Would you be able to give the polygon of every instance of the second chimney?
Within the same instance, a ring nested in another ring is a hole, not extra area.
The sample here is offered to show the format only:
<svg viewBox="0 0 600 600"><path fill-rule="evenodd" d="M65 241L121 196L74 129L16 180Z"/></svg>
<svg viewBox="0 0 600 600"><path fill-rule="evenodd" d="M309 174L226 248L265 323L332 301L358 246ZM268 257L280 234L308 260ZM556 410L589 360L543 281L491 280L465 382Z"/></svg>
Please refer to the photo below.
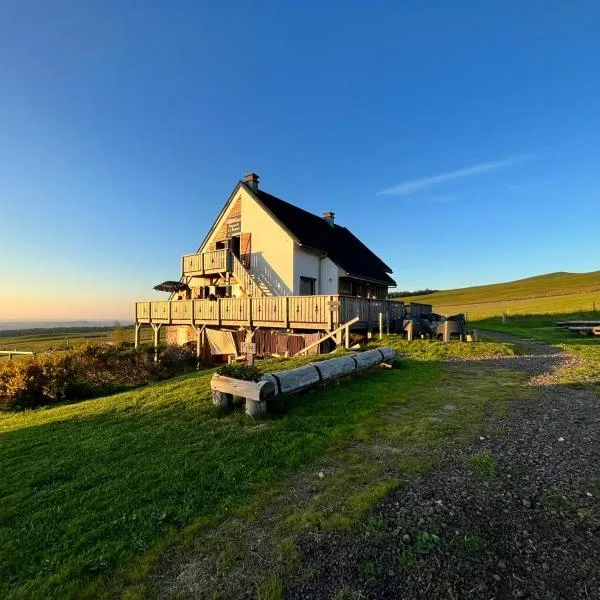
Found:
<svg viewBox="0 0 600 600"><path fill-rule="evenodd" d="M332 211L328 211L323 213L323 219L332 227L334 226L335 222L335 215Z"/></svg>
<svg viewBox="0 0 600 600"><path fill-rule="evenodd" d="M245 174L245 182L253 191L257 191L258 189L259 177L256 173L250 173L252 172Z"/></svg>

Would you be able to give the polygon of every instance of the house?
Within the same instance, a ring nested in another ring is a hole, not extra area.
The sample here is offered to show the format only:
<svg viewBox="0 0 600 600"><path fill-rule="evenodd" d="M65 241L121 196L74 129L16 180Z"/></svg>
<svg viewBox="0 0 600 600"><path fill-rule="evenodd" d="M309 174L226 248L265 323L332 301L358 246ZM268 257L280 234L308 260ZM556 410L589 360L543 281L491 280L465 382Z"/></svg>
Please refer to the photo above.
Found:
<svg viewBox="0 0 600 600"><path fill-rule="evenodd" d="M387 301L388 288L396 285L390 268L346 228L335 223L335 214L329 211L317 216L260 189L258 175L250 173L237 184L196 252L182 257L180 279L168 301L136 303L136 335L140 326L147 322L155 328L155 341L161 326L169 326L167 337L170 342L181 343L199 339L204 328L244 328L250 331L257 327L293 331L332 331L352 318L360 317L352 326L368 330L376 326L380 311L388 324L401 316L402 303Z"/></svg>

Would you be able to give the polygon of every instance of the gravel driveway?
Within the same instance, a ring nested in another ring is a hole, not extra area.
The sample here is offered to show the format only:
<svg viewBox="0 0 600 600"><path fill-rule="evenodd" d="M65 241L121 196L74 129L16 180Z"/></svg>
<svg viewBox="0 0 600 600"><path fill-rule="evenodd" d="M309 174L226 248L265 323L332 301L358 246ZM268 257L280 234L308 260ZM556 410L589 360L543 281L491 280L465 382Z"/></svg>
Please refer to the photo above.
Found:
<svg viewBox="0 0 600 600"><path fill-rule="evenodd" d="M486 359L484 363L527 374L534 397L512 401L503 416L490 415L488 421L498 434L479 439L468 448L461 448L441 471L415 476L382 503L363 522L361 527L347 532L321 532L301 539L302 571L310 574L308 581L286 591L286 598L486 599L527 598L552 599L600 599L600 401L592 389L556 384L552 372L573 360L558 349L538 343L518 341L525 356ZM453 368L476 370L482 361L468 359ZM516 342L517 338L504 335L503 339Z"/></svg>

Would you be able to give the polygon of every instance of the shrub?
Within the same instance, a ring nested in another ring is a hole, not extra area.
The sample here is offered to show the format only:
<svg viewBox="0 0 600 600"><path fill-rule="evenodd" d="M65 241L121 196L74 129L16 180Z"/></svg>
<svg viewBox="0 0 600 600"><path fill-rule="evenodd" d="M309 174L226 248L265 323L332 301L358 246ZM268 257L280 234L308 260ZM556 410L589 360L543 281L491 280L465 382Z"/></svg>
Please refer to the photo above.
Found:
<svg viewBox="0 0 600 600"><path fill-rule="evenodd" d="M0 363L0 410L21 407L33 407L65 400L77 400L118 391L146 383L151 380L185 371L196 363L192 349L183 347L167 347L162 354L159 363L154 363L152 354L124 346L118 347L107 345L84 345L67 352L46 352L28 360L4 361Z"/></svg>
<svg viewBox="0 0 600 600"><path fill-rule="evenodd" d="M242 363L224 365L217 370L217 374L237 379L249 381L259 381L262 375L262 373L259 368Z"/></svg>
<svg viewBox="0 0 600 600"><path fill-rule="evenodd" d="M167 371L179 370L183 366L193 366L197 364L197 359L195 349L190 346L169 345L161 352L159 360L159 366L163 369Z"/></svg>

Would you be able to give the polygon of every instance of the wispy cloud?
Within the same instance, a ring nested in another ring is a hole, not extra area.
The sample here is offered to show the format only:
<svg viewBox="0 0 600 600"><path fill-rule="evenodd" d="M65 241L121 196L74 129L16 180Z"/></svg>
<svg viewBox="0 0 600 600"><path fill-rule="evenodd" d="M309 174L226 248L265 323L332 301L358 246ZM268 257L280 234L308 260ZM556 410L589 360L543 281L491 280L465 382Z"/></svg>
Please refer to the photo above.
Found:
<svg viewBox="0 0 600 600"><path fill-rule="evenodd" d="M405 181L379 192L379 194L405 196L412 194L425 188L449 181L502 169L531 158L531 155L520 155L501 160L478 164L453 171L443 173L420 179Z"/></svg>

